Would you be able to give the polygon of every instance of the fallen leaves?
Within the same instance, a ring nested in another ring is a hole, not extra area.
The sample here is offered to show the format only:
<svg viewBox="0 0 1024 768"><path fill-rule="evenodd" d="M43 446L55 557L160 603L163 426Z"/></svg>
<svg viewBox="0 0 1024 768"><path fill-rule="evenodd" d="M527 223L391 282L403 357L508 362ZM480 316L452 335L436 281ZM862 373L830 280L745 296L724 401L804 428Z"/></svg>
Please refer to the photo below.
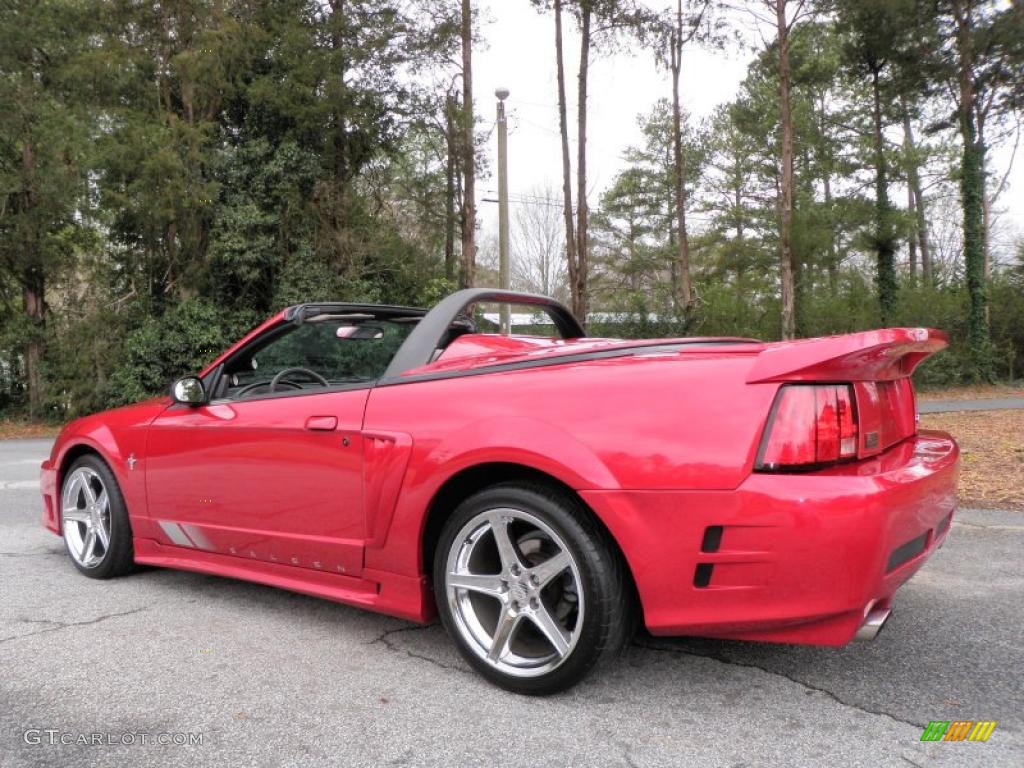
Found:
<svg viewBox="0 0 1024 768"><path fill-rule="evenodd" d="M55 437L61 428L55 425L0 418L0 439L40 438Z"/></svg>
<svg viewBox="0 0 1024 768"><path fill-rule="evenodd" d="M964 505L1024 510L1024 410L993 410L989 411L968 411L922 415L920 425L924 429L938 429L951 433L959 442L961 449L960 501Z"/></svg>

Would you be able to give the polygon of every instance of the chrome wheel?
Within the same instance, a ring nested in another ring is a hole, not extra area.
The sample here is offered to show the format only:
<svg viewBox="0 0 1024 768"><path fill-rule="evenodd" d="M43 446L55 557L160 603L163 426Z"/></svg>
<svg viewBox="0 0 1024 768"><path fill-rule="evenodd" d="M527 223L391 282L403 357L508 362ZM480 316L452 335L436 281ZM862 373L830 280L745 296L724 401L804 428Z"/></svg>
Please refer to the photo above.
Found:
<svg viewBox="0 0 1024 768"><path fill-rule="evenodd" d="M496 508L479 513L461 528L450 546L445 573L445 590L455 627L472 652L492 667L514 677L536 677L552 671L569 657L580 638L585 608L579 568L565 542L552 528L534 515L518 509Z"/></svg>
<svg viewBox="0 0 1024 768"><path fill-rule="evenodd" d="M100 475L91 468L83 466L74 470L68 477L63 486L61 508L63 531L69 553L79 565L85 568L96 568L104 559L110 547L111 523L110 500Z"/></svg>

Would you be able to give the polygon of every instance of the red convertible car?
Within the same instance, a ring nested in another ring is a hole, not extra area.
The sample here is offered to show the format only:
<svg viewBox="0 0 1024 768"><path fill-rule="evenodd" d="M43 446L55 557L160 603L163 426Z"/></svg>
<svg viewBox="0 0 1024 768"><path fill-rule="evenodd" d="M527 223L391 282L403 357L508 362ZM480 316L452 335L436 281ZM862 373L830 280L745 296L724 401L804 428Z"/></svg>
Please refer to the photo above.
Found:
<svg viewBox="0 0 1024 768"><path fill-rule="evenodd" d="M124 575L137 563L247 579L427 623L438 615L466 660L489 680L516 692L545 693L567 688L624 644L638 619L653 634L836 645L874 636L888 617L894 593L944 540L954 511L958 447L948 435L918 430L910 374L922 359L946 345L943 333L901 328L779 343L732 338L685 338L636 341L590 338L563 305L544 297L475 288L453 294L429 311L405 307L332 303L293 305L254 330L200 373L177 381L168 396L79 419L64 428L42 470L45 526L62 536L76 569L96 579ZM519 305L550 317L551 337L478 332L481 302Z"/></svg>

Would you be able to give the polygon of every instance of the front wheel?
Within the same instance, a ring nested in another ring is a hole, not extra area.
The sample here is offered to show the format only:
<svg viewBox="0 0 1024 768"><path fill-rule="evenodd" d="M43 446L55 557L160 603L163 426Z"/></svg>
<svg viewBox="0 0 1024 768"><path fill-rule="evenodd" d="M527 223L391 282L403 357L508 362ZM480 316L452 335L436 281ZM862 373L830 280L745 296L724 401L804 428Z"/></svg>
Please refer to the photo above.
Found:
<svg viewBox="0 0 1024 768"><path fill-rule="evenodd" d="M86 455L74 462L68 470L62 484L61 503L62 532L68 554L77 569L91 578L104 579L122 575L132 570L134 562L132 534L124 500L112 471L102 459L94 455Z"/></svg>
<svg viewBox="0 0 1024 768"><path fill-rule="evenodd" d="M445 524L434 559L434 589L442 621L466 660L486 678L507 690L528 694L549 694L578 683L601 659L619 651L629 634L628 593L620 561L609 544L606 536L574 497L538 485L502 484L482 491L464 501Z"/></svg>

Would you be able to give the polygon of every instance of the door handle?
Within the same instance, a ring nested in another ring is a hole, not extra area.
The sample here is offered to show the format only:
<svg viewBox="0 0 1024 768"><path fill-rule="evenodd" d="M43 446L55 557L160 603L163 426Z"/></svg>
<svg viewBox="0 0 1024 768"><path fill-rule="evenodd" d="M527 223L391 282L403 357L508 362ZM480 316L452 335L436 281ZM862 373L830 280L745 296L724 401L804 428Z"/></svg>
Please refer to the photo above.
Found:
<svg viewBox="0 0 1024 768"><path fill-rule="evenodd" d="M336 416L312 416L307 419L305 426L306 430L319 431L332 431L336 429L338 421Z"/></svg>

